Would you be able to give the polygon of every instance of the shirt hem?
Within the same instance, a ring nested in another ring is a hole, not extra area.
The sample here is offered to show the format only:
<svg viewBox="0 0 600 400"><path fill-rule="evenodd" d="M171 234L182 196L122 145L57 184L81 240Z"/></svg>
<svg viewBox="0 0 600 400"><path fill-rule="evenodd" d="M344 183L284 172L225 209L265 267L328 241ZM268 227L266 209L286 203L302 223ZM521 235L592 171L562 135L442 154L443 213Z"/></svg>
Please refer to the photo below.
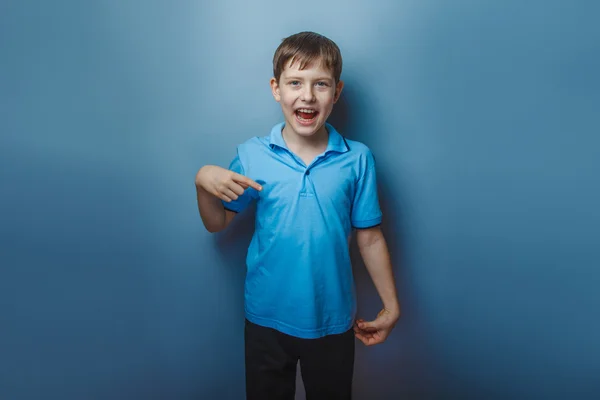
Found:
<svg viewBox="0 0 600 400"><path fill-rule="evenodd" d="M282 322L257 316L246 310L246 318L251 322L255 324L274 329L282 333L299 338L306 339L314 339L330 335L346 333L353 325L353 318L350 318L347 323L329 326L317 329L303 329L294 327Z"/></svg>
<svg viewBox="0 0 600 400"><path fill-rule="evenodd" d="M223 205L224 209L235 213L239 213L241 211L236 209L235 209L225 204L228 204L223 201Z"/></svg>
<svg viewBox="0 0 600 400"><path fill-rule="evenodd" d="M359 229L363 229L367 228L374 227L381 224L382 220L382 217L378 217L370 220L360 221L353 221L352 224L353 228Z"/></svg>

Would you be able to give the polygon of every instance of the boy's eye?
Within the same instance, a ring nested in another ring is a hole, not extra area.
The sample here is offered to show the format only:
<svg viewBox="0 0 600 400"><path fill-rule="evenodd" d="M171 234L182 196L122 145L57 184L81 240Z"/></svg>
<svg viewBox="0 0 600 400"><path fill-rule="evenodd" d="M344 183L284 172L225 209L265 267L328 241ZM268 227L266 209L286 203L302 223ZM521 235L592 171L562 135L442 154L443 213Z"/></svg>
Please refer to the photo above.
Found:
<svg viewBox="0 0 600 400"><path fill-rule="evenodd" d="M297 85L301 84L300 83L299 81L291 81L290 84L294 86Z"/></svg>
<svg viewBox="0 0 600 400"><path fill-rule="evenodd" d="M318 82L317 85L320 86L325 87L329 85L325 82Z"/></svg>

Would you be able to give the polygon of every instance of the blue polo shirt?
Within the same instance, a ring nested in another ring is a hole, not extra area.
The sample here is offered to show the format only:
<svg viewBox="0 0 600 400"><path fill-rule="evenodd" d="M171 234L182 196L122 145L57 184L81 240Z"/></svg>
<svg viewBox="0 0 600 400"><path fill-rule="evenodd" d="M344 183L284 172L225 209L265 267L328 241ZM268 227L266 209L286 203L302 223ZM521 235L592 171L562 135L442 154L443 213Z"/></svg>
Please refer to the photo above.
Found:
<svg viewBox="0 0 600 400"><path fill-rule="evenodd" d="M368 147L361 143L343 138L330 124L325 124L329 134L328 145L325 152L315 158L308 166L288 148L282 136L283 122L276 125L268 136L252 138L237 147L237 154L229 168L254 180L263 186L262 192L249 188L235 202L222 202L229 211L240 212L255 201L256 205L255 231L248 249L245 288L245 314L249 321L299 338L315 338L344 332L351 328L356 314L356 295L349 250L349 243L352 229L373 227L381 223L382 216L378 199L374 158Z"/></svg>

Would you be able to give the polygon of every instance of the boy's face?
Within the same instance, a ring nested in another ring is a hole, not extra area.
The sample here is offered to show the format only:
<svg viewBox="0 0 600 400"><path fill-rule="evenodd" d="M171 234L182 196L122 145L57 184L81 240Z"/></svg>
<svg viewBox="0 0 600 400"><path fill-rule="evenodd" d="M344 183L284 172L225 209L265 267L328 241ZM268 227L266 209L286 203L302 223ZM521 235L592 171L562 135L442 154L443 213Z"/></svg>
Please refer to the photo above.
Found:
<svg viewBox="0 0 600 400"><path fill-rule="evenodd" d="M299 136L309 137L317 133L324 125L340 95L343 87L342 80L336 84L332 71L326 69L318 60L311 65L307 65L303 70L299 70L299 62L289 65L283 70L278 83L275 78L271 78L271 87L275 100L280 103L286 122L286 127Z"/></svg>

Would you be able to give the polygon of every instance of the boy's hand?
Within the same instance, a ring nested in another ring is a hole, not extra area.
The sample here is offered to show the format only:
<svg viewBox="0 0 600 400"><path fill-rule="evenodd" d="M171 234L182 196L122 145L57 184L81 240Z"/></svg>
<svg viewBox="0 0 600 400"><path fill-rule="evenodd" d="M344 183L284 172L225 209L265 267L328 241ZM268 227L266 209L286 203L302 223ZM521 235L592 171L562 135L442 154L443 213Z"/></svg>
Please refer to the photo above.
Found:
<svg viewBox="0 0 600 400"><path fill-rule="evenodd" d="M386 340L400 317L399 312L393 312L383 308L378 314L375 320L368 322L361 319L357 320L354 327L355 337L362 341L365 345L370 346L382 343Z"/></svg>
<svg viewBox="0 0 600 400"><path fill-rule="evenodd" d="M218 166L209 165L201 168L198 172L196 178L196 185L216 197L227 202L238 199L249 186L259 191L263 188L250 178Z"/></svg>

